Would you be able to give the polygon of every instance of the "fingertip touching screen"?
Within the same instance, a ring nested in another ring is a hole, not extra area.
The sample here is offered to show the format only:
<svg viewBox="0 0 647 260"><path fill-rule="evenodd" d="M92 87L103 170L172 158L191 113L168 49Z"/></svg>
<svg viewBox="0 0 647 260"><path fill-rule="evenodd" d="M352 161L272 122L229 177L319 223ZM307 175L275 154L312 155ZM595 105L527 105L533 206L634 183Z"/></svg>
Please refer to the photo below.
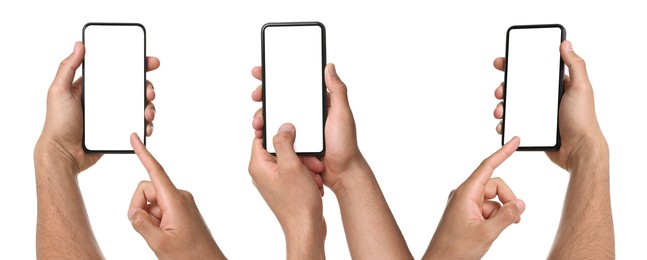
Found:
<svg viewBox="0 0 647 260"><path fill-rule="evenodd" d="M560 44L565 38L565 30L559 25L537 25L533 26L514 26L508 29L505 73L503 125L502 142L505 143L518 135L521 141L519 150L544 150L559 149L558 111L562 93L563 75L563 62L560 55Z"/></svg>
<svg viewBox="0 0 647 260"><path fill-rule="evenodd" d="M272 139L282 124L287 123L293 124L296 129L295 151L300 154L321 154L325 151L324 132L326 86L324 85L323 73L325 66L325 29L321 23L312 22L310 23L269 23L263 26L262 32L263 80L264 145L270 153L275 153Z"/></svg>
<svg viewBox="0 0 647 260"><path fill-rule="evenodd" d="M83 29L83 40L85 47L85 54L83 64L83 87L84 129L83 142L84 148L88 151L110 153L133 153L130 143L130 134L136 132L145 144L145 121L144 117L145 99L145 28L139 24L115 24L89 23Z"/></svg>

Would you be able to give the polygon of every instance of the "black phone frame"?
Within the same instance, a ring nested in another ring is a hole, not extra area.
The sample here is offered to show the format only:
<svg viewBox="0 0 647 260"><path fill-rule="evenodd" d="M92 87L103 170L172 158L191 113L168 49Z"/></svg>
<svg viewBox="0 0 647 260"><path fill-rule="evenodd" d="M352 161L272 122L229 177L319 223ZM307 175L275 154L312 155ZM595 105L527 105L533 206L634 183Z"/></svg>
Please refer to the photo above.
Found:
<svg viewBox="0 0 647 260"><path fill-rule="evenodd" d="M506 33L506 44L505 59L504 72L503 95L503 107L504 107L502 120L501 139L502 146L505 144L505 114L507 85L508 63L509 38L511 30L522 29L558 28L561 30L561 36L560 45L566 38L566 29L560 24L535 24L533 25L516 25L509 27ZM557 118L556 141L554 146L519 146L516 151L556 151L560 149L561 144L561 140L559 124L559 111L564 90L563 91L564 75L564 62L560 55L560 62L558 90L558 106L556 120Z"/></svg>
<svg viewBox="0 0 647 260"><path fill-rule="evenodd" d="M267 150L267 144L268 136L267 132L266 115L265 76L265 29L269 27L279 27L302 26L318 26L321 30L321 37L322 67L321 71L322 93L322 121L323 119L322 128L322 149L321 151L305 152L297 152L298 155L307 155L320 156L324 154L326 149L325 136L325 127L327 115L327 88L325 83L324 72L327 63L326 58L326 30L324 24L315 20L310 22L271 22L263 25L261 31L261 48L262 70L262 113L264 122L263 129L263 147ZM275 155L275 152L270 154Z"/></svg>
<svg viewBox="0 0 647 260"><path fill-rule="evenodd" d="M144 51L143 64L144 80L142 84L143 88L144 97L146 97L146 80L147 56L146 50L147 46L146 41L147 36L146 29L143 24L137 23L124 23L102 22L89 22L84 25L82 31L82 40L85 46L85 31L87 27L94 26L136 26L141 28L143 32L144 36ZM82 63L82 95L81 99L83 115L83 129L82 146L85 152L90 153L117 154L133 154L135 150L94 150L88 149L85 143L85 86L85 56ZM143 125L144 129L143 133L143 144L146 145L146 120L144 116L144 121ZM144 114L145 114L146 103L144 100Z"/></svg>

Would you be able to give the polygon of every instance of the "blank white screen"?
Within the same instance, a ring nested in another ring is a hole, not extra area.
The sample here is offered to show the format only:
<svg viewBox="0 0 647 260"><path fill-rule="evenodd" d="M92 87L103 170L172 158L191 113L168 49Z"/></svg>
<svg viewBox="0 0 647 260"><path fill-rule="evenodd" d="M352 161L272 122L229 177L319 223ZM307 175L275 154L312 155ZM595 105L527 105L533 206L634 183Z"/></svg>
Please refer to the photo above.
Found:
<svg viewBox="0 0 647 260"><path fill-rule="evenodd" d="M90 150L101 151L132 151L129 139L131 133L136 132L143 141L145 127L144 123L145 81L145 35L143 29L138 26L119 26L91 25L85 28L84 41L85 46L84 69L84 101L85 147Z"/></svg>
<svg viewBox="0 0 647 260"><path fill-rule="evenodd" d="M559 47L561 43L561 28L534 28L532 29L512 29L509 33L507 60L504 130L503 135L505 143L515 136L519 136L521 140L521 146L528 147L548 147L556 145L557 135L557 125L560 72L560 58Z"/></svg>
<svg viewBox="0 0 647 260"><path fill-rule="evenodd" d="M264 33L265 41L264 64L265 80L264 84L265 104L265 118L267 149L271 154L275 152L272 140L282 123L292 123L295 127L297 132L295 144L295 151L301 153L314 153L323 151L323 134L322 45L322 32L319 26L278 26L276 27L266 27Z"/></svg>

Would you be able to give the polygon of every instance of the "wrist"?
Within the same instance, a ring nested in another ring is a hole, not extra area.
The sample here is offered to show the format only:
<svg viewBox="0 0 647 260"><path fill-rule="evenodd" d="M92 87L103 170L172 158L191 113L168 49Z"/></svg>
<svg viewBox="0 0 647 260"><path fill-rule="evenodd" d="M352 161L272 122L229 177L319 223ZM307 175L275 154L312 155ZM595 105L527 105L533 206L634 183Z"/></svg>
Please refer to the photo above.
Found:
<svg viewBox="0 0 647 260"><path fill-rule="evenodd" d="M569 161L567 170L572 174L576 172L583 167L594 165L608 165L609 159L609 149L606 140L603 136L595 136L597 137L582 138L573 148L570 152Z"/></svg>
<svg viewBox="0 0 647 260"><path fill-rule="evenodd" d="M358 154L355 159L350 160L347 166L344 170L333 173L337 176L341 176L329 187L338 197L341 195L355 188L358 182L374 181L375 177L368 163L362 155Z"/></svg>
<svg viewBox="0 0 647 260"><path fill-rule="evenodd" d="M161 260L170 259L168 260L181 259L215 259L219 260L223 259L227 259L215 242L213 240L208 243L191 248L188 252L177 252L173 254L167 254L155 252L157 258Z"/></svg>
<svg viewBox="0 0 647 260"><path fill-rule="evenodd" d="M484 254L480 254L474 251L480 247L477 245L471 245L465 244L465 241L439 241L444 239L434 236L431 242L429 247L425 253L422 259L426 260L437 259L478 259L482 258ZM487 248L484 250L487 251Z"/></svg>
<svg viewBox="0 0 647 260"><path fill-rule="evenodd" d="M56 168L56 171L68 175L75 177L80 173L80 169L71 153L65 149L59 144L53 141L42 138L40 138L36 144L34 151L34 162L37 174L48 170L45 169Z"/></svg>
<svg viewBox="0 0 647 260"><path fill-rule="evenodd" d="M325 226L323 218L320 214L319 217L315 219L311 219L298 223L283 228L285 237L286 247L286 252L287 259L324 259L325 257L324 249L325 233Z"/></svg>

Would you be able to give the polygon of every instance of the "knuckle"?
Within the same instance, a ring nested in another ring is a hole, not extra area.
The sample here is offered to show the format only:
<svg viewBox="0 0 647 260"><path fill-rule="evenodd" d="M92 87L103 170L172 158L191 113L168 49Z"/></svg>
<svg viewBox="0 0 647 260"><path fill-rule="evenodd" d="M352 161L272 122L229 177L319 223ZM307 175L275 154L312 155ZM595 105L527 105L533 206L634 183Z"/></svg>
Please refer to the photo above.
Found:
<svg viewBox="0 0 647 260"><path fill-rule="evenodd" d="M252 176L252 180L255 176L256 168L253 162L251 160L250 163L248 167L248 172L250 176L251 178Z"/></svg>
<svg viewBox="0 0 647 260"><path fill-rule="evenodd" d="M517 210L513 207L504 207L501 209L503 209L501 213L507 222L512 223L516 221L517 217Z"/></svg>
<svg viewBox="0 0 647 260"><path fill-rule="evenodd" d="M348 92L347 91L347 86L344 82L340 81L339 83L338 90L342 91L344 93Z"/></svg>
<svg viewBox="0 0 647 260"><path fill-rule="evenodd" d="M452 200L451 199L455 193L456 191L456 189L453 189L448 195L448 200Z"/></svg>
<svg viewBox="0 0 647 260"><path fill-rule="evenodd" d="M139 182L137 188L138 189L142 189L151 183L150 182L150 181L143 180Z"/></svg>
<svg viewBox="0 0 647 260"><path fill-rule="evenodd" d="M194 197L189 191L183 190L179 190L180 194L187 200L192 201L194 201Z"/></svg>
<svg viewBox="0 0 647 260"><path fill-rule="evenodd" d="M131 222L131 223L134 229L139 231L143 226L145 222L145 218L143 213L142 215L141 212L138 212L132 217Z"/></svg>
<svg viewBox="0 0 647 260"><path fill-rule="evenodd" d="M485 159L481 161L481 162L478 167L479 168L481 169L482 168L488 167L489 165L489 159L490 161L489 157Z"/></svg>
<svg viewBox="0 0 647 260"><path fill-rule="evenodd" d="M165 172L165 170L162 165L161 166L158 162L156 165L148 169L147 172L149 175L154 174L152 173L156 171L161 172Z"/></svg>
<svg viewBox="0 0 647 260"><path fill-rule="evenodd" d="M453 197L462 193L463 188L464 190L463 185L461 185L459 186L455 189L452 191L451 196Z"/></svg>
<svg viewBox="0 0 647 260"><path fill-rule="evenodd" d="M279 133L273 137L273 141L274 145L279 145L286 142L287 140L287 136L284 134Z"/></svg>
<svg viewBox="0 0 647 260"><path fill-rule="evenodd" d="M66 59L62 60L59 64L59 69L68 69L70 66L70 61L69 63L68 59Z"/></svg>
<svg viewBox="0 0 647 260"><path fill-rule="evenodd" d="M578 56L576 56L576 58L574 60L574 64L582 67L586 67L586 63L584 59Z"/></svg>

